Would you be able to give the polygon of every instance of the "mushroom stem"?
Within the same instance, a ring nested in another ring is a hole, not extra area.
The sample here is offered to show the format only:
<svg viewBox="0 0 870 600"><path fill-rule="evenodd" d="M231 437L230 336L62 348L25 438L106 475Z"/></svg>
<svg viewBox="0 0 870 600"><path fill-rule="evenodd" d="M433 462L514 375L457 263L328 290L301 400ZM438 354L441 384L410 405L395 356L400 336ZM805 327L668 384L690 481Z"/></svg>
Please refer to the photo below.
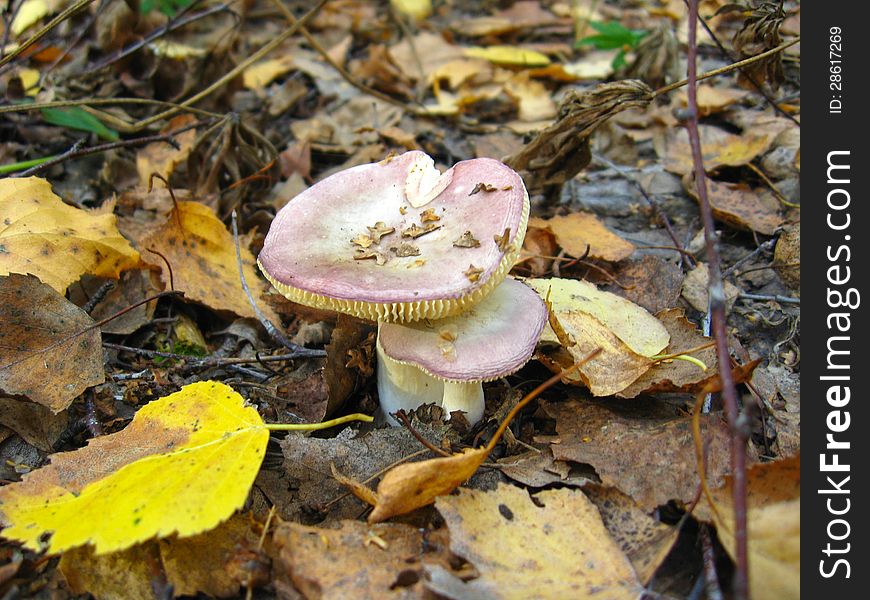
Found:
<svg viewBox="0 0 870 600"><path fill-rule="evenodd" d="M481 381L472 383L444 381L444 390L441 405L447 416L454 411L464 411L467 420L472 426L483 418L485 406L484 394Z"/></svg>
<svg viewBox="0 0 870 600"><path fill-rule="evenodd" d="M383 352L379 337L376 345L377 359L377 385L381 410L384 414L388 423L395 426L401 424L391 415L401 409L412 410L424 404L432 403L441 406L444 393L445 385L442 381L425 373L415 366L401 363L390 358Z"/></svg>

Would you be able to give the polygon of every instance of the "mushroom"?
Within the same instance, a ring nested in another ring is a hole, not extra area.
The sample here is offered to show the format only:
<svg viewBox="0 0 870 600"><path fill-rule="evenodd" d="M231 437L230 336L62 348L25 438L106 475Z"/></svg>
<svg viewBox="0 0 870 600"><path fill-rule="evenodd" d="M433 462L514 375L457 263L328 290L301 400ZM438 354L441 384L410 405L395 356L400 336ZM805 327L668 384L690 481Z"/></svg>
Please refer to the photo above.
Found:
<svg viewBox="0 0 870 600"><path fill-rule="evenodd" d="M429 156L417 150L378 162L359 166L333 174L295 197L275 216L257 261L270 283L290 300L308 306L342 312L380 323L436 322L471 311L502 284L520 252L529 216L529 198L519 174L500 162L486 157L463 161L441 174ZM496 364L491 372L479 368L477 387L465 387L424 382L417 387L391 367L379 370L379 381L399 388L408 408L431 400L444 405L442 397L474 392L482 402L481 380L498 377ZM460 406L448 400L447 405L452 411ZM387 397L399 396L387 390ZM441 388L451 387L449 394Z"/></svg>
<svg viewBox="0 0 870 600"><path fill-rule="evenodd" d="M482 418L484 411L483 383L514 373L529 360L548 318L546 306L534 290L516 280L508 277L485 298L463 314L431 322L419 321L408 324L384 323L380 325L377 340L378 374L378 390L382 410L390 422L395 423L391 414L402 408L408 410L427 403L439 404L448 415L454 411L464 411L469 423L474 424Z"/></svg>
<svg viewBox="0 0 870 600"><path fill-rule="evenodd" d="M334 174L296 196L275 216L257 261L268 280L290 300L309 306L342 312L373 321L407 322L422 319L438 319L461 313L482 299L504 279L520 252L529 216L529 199L519 174L502 163L486 157L461 162L441 175L430 156L416 150L381 162L357 166ZM469 230L479 246L461 247L453 245Z"/></svg>

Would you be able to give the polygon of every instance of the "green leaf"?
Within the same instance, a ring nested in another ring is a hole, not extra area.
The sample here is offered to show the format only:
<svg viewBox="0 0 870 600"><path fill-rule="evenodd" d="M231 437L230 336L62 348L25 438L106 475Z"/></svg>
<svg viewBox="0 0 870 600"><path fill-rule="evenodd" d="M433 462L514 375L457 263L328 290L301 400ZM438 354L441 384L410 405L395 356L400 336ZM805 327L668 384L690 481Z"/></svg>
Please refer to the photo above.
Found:
<svg viewBox="0 0 870 600"><path fill-rule="evenodd" d="M648 32L644 30L632 30L625 27L617 21L610 21L605 23L593 21L589 24L599 34L585 37L575 43L575 47L579 47L585 45L591 45L598 49L604 50L622 48L623 50L635 48L640 41L646 36ZM624 55L622 58L624 63Z"/></svg>
<svg viewBox="0 0 870 600"><path fill-rule="evenodd" d="M117 132L107 127L95 117L80 107L73 107L68 109L46 108L41 110L43 118L48 123L71 129L94 133L103 139L111 141L116 141L120 139Z"/></svg>
<svg viewBox="0 0 870 600"><path fill-rule="evenodd" d="M181 10L191 5L194 0L141 0L139 7L140 14L147 14L156 9L160 12L170 17L174 16Z"/></svg>

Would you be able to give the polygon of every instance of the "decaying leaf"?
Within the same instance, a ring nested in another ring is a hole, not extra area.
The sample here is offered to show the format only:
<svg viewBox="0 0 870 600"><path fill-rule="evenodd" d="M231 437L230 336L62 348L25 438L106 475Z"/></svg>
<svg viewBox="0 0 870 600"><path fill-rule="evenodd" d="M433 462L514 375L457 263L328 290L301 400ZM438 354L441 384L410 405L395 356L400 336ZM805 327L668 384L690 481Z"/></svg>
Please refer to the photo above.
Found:
<svg viewBox="0 0 870 600"><path fill-rule="evenodd" d="M694 499L699 483L690 417L676 417L648 403L642 406L633 401L630 409L612 402L605 406L585 401L574 400L560 403L544 402L544 410L555 419L559 442L551 445L554 458L593 465L604 485L615 487L632 497L643 510L650 511L672 499L687 502ZM730 435L727 425L717 416L703 415L702 420L702 435L708 449L707 480L714 486L719 484L730 469Z"/></svg>
<svg viewBox="0 0 870 600"><path fill-rule="evenodd" d="M545 329L542 339L560 343L571 355L576 362L597 348L603 349L598 355L578 369L580 377L596 396L615 394L625 388L652 366L651 356L657 354L667 346L669 338L666 328L644 309L614 294L598 290L594 285L584 281L553 278L549 279L531 279L526 281L540 296L551 304L551 318L556 320L562 332Z"/></svg>
<svg viewBox="0 0 870 600"><path fill-rule="evenodd" d="M429 531L401 523L369 525L359 521L343 520L331 528L310 527L296 523L283 523L276 530L273 537L278 556L275 567L279 595L286 597L319 598L374 598L407 599L423 597L424 565L435 564L449 565L445 530Z"/></svg>
<svg viewBox="0 0 870 600"><path fill-rule="evenodd" d="M12 273L27 273L35 275L59 292L64 293L69 285L86 273L100 277L117 278L123 270L139 265L139 255L117 231L115 216L109 211L86 211L65 204L54 194L48 181L35 177L23 178L7 178L0 181L0 275Z"/></svg>
<svg viewBox="0 0 870 600"><path fill-rule="evenodd" d="M48 408L37 403L0 396L0 425L4 425L17 433L28 443L44 452L52 452L55 444L68 425L68 415L65 411L55 414Z"/></svg>
<svg viewBox="0 0 870 600"><path fill-rule="evenodd" d="M732 43L734 48L739 54L740 59L748 58L779 46L781 42L780 29L786 16L782 2L766 1L757 3L741 29L734 36ZM751 78L758 84L767 82L773 90L778 89L784 78L781 52L752 63L739 73L738 81L749 89L754 89L753 84L747 80Z"/></svg>
<svg viewBox="0 0 870 600"><path fill-rule="evenodd" d="M190 536L213 528L242 506L262 460L269 435L255 408L245 407L243 398L224 384L209 381L190 384L179 391L142 407L124 431L92 439L89 445L77 451L55 454L50 465L26 475L21 482L0 488L0 521L7 527L1 532L4 537L22 542L28 548L56 553L90 543L97 554L117 551L153 537Z"/></svg>
<svg viewBox="0 0 870 600"><path fill-rule="evenodd" d="M800 595L800 455L787 459L754 465L747 470L749 581L753 597L763 600L797 599ZM732 497L732 479L728 477L724 486L712 493L718 511L712 511L706 499L701 502L694 513L698 518L715 523L719 537L729 554L735 557L734 523Z"/></svg>
<svg viewBox="0 0 870 600"><path fill-rule="evenodd" d="M774 264L781 279L791 288L799 292L800 286L800 221L792 225L787 226L777 241L774 254Z"/></svg>
<svg viewBox="0 0 870 600"><path fill-rule="evenodd" d="M642 307L653 314L675 306L681 292L683 273L678 263L653 255L645 255L637 259L629 259L620 264L614 274L617 282L606 286L605 290L614 293Z"/></svg>
<svg viewBox="0 0 870 600"><path fill-rule="evenodd" d="M588 256L612 262L617 262L626 258L634 252L635 246L612 232L593 214L584 212L573 212L566 215L560 215L548 219L534 218L530 219L529 226L544 227L552 231L558 244L569 256L576 257L585 256L588 249Z"/></svg>
<svg viewBox="0 0 870 600"><path fill-rule="evenodd" d="M589 164L591 157L589 138L598 126L612 116L630 108L647 106L652 100L652 89L643 83L634 79L603 84L579 95L571 89L562 102L556 122L541 132L518 152L504 159L506 163L522 175L530 195L544 194L552 200L564 184Z"/></svg>
<svg viewBox="0 0 870 600"><path fill-rule="evenodd" d="M706 314L709 309L709 275L708 264L700 263L690 271L683 280L682 295L690 305L698 311ZM726 311L730 311L740 293L740 289L726 279L723 283L725 295Z"/></svg>
<svg viewBox="0 0 870 600"><path fill-rule="evenodd" d="M186 161L194 144L197 134L196 129L194 128L177 134L173 138L180 147L176 148L165 142L153 142L147 145L136 154L136 164L140 186L148 187L151 181L152 174L156 173L168 180L178 165ZM168 133L196 122L196 117L186 114L172 118L160 133Z"/></svg>
<svg viewBox="0 0 870 600"><path fill-rule="evenodd" d="M67 300L58 292L31 275L12 274L8 276L0 276L0 320L4 324L0 330L0 389L9 394L25 396L57 413L69 406L71 402L87 388L104 382L104 375L100 334L93 321L84 311Z"/></svg>
<svg viewBox="0 0 870 600"><path fill-rule="evenodd" d="M657 568L664 560L676 541L679 531L678 527L670 526L655 520L644 511L628 496L615 488L592 484L584 486L583 490L597 507L601 515L604 524L611 536L630 560L641 582L646 585L652 578Z"/></svg>
<svg viewBox="0 0 870 600"><path fill-rule="evenodd" d="M167 289L174 282L175 290L184 292L186 297L216 310L230 311L241 316L257 318L242 288L238 271L234 242L231 234L210 208L198 202L181 201L169 214L161 227L140 241L144 259L161 269L161 277ZM255 299L267 290L267 286L258 275L254 267L254 257L242 243L241 251L244 275ZM277 316L266 306L261 306L261 310L274 322L278 321ZM171 271L158 255L148 252L149 248L163 255L171 266Z"/></svg>
<svg viewBox="0 0 870 600"><path fill-rule="evenodd" d="M665 392L683 392L696 393L701 390L708 380L718 372L718 362L715 349L711 346L689 354L706 365L706 371L695 364L682 360L670 360L657 363L618 395L624 398L632 398L642 393ZM659 312L656 316L666 327L670 335L670 344L661 354L674 354L709 344L712 340L704 335L695 325L685 318L683 309L674 308Z"/></svg>
<svg viewBox="0 0 870 600"><path fill-rule="evenodd" d="M721 128L710 125L700 125L699 130L705 170L709 173L723 167L733 167L745 165L768 150L775 136L766 131L748 130L739 135L730 133ZM663 138L656 138L656 150L666 170L682 175L693 172L692 156L686 128L669 128Z"/></svg>
<svg viewBox="0 0 870 600"><path fill-rule="evenodd" d="M769 191L759 188L754 189L743 183L718 182L707 178L707 194L714 218L740 230L757 232L763 235L773 235L785 220L779 210L780 205ZM684 177L684 185L686 190L694 199L698 200L697 191L693 176L690 174Z"/></svg>
<svg viewBox="0 0 870 600"><path fill-rule="evenodd" d="M181 596L194 596L199 593L218 598L227 598L235 596L246 579L240 581L230 565L238 553L252 552L258 542L258 537L252 528L253 523L248 515L236 515L208 532L186 538L170 538L158 541L150 540L127 549L106 554L96 554L90 545L63 552L59 565L60 570L73 593L80 594L89 593L102 600L160 600L153 586L154 572L162 570L175 593Z"/></svg>
<svg viewBox="0 0 870 600"><path fill-rule="evenodd" d="M594 504L581 491L566 489L547 490L532 497L525 491L513 486L502 484L492 492L463 489L458 495L444 496L436 500L436 507L444 518L450 531L450 549L473 564L481 576L465 583L454 582L466 597L501 599L541 598L546 599L606 597L610 599L637 598L642 590L630 562L609 535Z"/></svg>

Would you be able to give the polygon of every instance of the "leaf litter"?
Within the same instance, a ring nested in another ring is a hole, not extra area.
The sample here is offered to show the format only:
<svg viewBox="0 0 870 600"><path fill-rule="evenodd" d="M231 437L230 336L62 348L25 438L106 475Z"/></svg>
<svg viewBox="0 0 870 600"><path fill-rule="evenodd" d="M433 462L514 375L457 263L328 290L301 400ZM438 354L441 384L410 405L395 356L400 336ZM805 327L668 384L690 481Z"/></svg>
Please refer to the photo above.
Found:
<svg viewBox="0 0 870 600"><path fill-rule="evenodd" d="M0 146L6 174L73 152L32 177L0 180L0 286L23 297L4 304L4 331L15 343L0 345L0 454L9 483L0 489L3 536L62 551L60 591L102 597L157 597L171 586L176 593L235 598L256 586L282 597L469 597L512 597L531 590L547 598L582 589L635 597L644 584L675 598L689 595L678 581L654 576L676 566L686 582L698 576L694 554L673 540L700 484L690 423L696 393L717 381L718 364L699 325L708 308L704 250L682 241L699 238L688 145L676 118L685 105L682 94L653 91L678 79L688 16L681 2L660 8L579 2L577 7L524 0L497 7L394 1L391 14L374 2L330 0L305 23L306 31L287 35L288 15L256 1L240 24L219 7L192 10L183 28L155 13L135 15L123 2L98 15L93 39L64 53L51 45L30 56L12 54L17 68L0 73L8 96L82 100L129 95L166 102L188 102L198 108L148 120L167 107L144 103L66 108L63 120L38 112L1 115L12 136ZM532 218L515 274L551 287L551 326L530 365L501 383L486 384L487 418L475 428L443 424L438 407L424 406L410 415L410 429L358 425L269 442L265 422L292 425L378 409L371 325L351 323L286 301L269 289L252 265L275 211L304 188L339 170L419 147L443 169L462 159L491 155L521 171L532 200ZM799 458L799 355L790 350L799 331L799 305L776 302L799 288L799 130L732 72L700 85L702 145L724 265L737 265L728 280L734 347L744 363L764 355L746 402L760 402L751 452ZM217 419L211 443L225 451L201 461L199 478L177 465L162 470L171 491L155 494L147 531L118 526L153 482L134 475L138 462L172 461L157 446L205 434L196 420L221 404L174 416L161 403L193 385L223 386L258 425L234 434L233 419ZM789 471L780 461L750 468L750 552L775 578L749 573L757 597L794 597L794 497L758 493L761 469ZM745 57L799 33L799 5L787 1L784 14L706 15L716 35ZM727 483L729 433L716 403L701 419L710 487ZM596 358L546 392L494 438L495 427L533 384L600 349ZM595 532L582 551L603 567L593 572L565 563L564 548L525 541L552 527L572 543ZM228 214L239 212L243 271L254 302L293 343L276 342L258 321L239 279ZM52 3L25 2L10 33L19 44L58 10ZM23 500L30 492L67 499L86 516L59 523ZM776 55L753 71L759 80L795 93L793 66ZM0 587L46 584L31 574L39 555L6 541L0 551L18 553L17 580L0 579ZM732 522L709 513L703 500L692 516L717 525L721 560L733 560ZM604 51L575 40L628 32L636 36L624 48ZM244 475L228 488L208 469L244 462ZM783 548L772 548L760 517L791 533ZM240 435L255 436L262 455L244 457L231 442ZM117 135L119 147L84 157L74 153L102 142ZM730 514L727 485L713 492L721 516ZM713 51L703 55L702 70L728 64ZM113 65L120 83L107 83L104 71L82 65ZM173 189L145 191L155 172ZM239 86L219 79L238 63ZM21 518L41 526L23 533L15 527ZM51 61L60 78L39 78ZM126 492L107 489L119 475ZM185 294L155 296L161 286ZM236 511L248 499L252 515ZM147 420L158 434L142 433Z"/></svg>

